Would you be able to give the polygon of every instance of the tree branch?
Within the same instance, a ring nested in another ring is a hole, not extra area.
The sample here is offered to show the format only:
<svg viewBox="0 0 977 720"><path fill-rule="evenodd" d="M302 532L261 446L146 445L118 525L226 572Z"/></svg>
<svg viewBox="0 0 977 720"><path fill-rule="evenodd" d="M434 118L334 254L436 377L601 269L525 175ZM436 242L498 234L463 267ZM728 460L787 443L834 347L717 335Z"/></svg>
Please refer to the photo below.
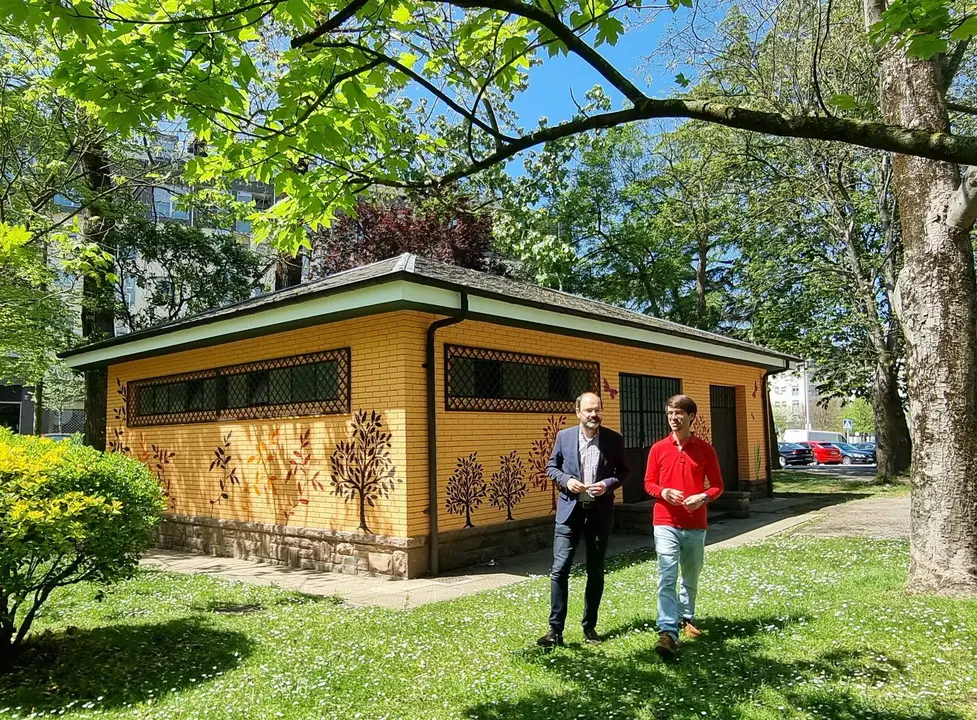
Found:
<svg viewBox="0 0 977 720"><path fill-rule="evenodd" d="M596 129L604 129L639 121L658 118L687 118L770 135L843 142L864 147L968 165L977 165L977 137L962 136L913 130L898 126L836 117L786 116L776 113L757 111L705 101L674 99L648 99L633 108L579 119L547 128L517 139L494 153L468 166L458 168L437 179L414 183L378 178L373 179L374 184L400 188L425 187L448 183L470 176L509 159L527 149L549 142Z"/></svg>
<svg viewBox="0 0 977 720"><path fill-rule="evenodd" d="M949 101L946 104L948 110L965 114L977 116L977 108L961 103Z"/></svg>
<svg viewBox="0 0 977 720"><path fill-rule="evenodd" d="M952 84L953 80L960 68L971 40L970 36L967 38L958 42L951 53L945 57L943 71L943 89L944 93L948 92Z"/></svg>
<svg viewBox="0 0 977 720"><path fill-rule="evenodd" d="M533 20L551 32L570 50L582 58L612 85L634 104L647 100L647 96L593 48L556 17L535 6L516 0L441 0L447 4L466 9L473 8L485 8L498 10Z"/></svg>
<svg viewBox="0 0 977 720"><path fill-rule="evenodd" d="M948 205L946 223L951 226L963 229L972 228L977 217L977 182L974 177L975 172L968 172L962 179L959 187Z"/></svg>
<svg viewBox="0 0 977 720"><path fill-rule="evenodd" d="M327 33L334 31L339 29L345 21L354 16L356 12L366 5L369 0L353 0L349 4L323 23L304 35L293 38L290 43L290 47L294 49L301 47L315 41Z"/></svg>
<svg viewBox="0 0 977 720"><path fill-rule="evenodd" d="M356 43L345 41L319 43L321 47L346 48L355 49L363 53L387 64L409 77L430 92L460 115L496 139L511 143L517 142L517 138L502 134L485 123L476 116L463 107L425 78L393 58L370 48Z"/></svg>

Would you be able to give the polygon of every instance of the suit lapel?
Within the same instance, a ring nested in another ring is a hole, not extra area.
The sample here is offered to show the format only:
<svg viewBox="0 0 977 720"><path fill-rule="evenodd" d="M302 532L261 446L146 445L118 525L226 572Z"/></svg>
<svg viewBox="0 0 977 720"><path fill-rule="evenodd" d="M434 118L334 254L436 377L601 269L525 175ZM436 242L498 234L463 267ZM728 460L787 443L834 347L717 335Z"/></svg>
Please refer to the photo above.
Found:
<svg viewBox="0 0 977 720"><path fill-rule="evenodd" d="M564 471L571 475L579 479L581 475L578 436L579 429L572 429L574 432L568 432L565 442L564 449L564 457L570 467Z"/></svg>

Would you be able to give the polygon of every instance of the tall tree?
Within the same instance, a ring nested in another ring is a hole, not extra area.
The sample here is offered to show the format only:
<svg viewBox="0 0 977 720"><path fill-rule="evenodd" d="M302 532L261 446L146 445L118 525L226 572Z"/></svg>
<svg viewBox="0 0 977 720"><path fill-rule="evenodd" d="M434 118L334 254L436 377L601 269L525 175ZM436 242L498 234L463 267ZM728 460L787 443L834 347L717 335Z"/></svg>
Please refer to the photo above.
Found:
<svg viewBox="0 0 977 720"><path fill-rule="evenodd" d="M977 590L977 319L977 291L970 234L977 216L977 191L958 163L977 163L977 137L951 134L946 96L955 54L942 55L944 30L963 42L977 31L949 0L928 2L923 19L902 0L863 0L865 27L887 22L893 38L876 43L883 123L816 106L800 116L692 97L653 98L599 53L599 46L619 40L628 14L660 9L628 0L618 3L570 3L563 0L405 0L396 4L364 0L272 0L265 2L178 0L163 7L153 0L73 5L0 0L0 12L12 21L64 35L56 80L78 98L98 98L97 112L110 129L131 127L150 118L183 115L192 130L212 141L216 152L196 161L190 171L200 180L228 174L277 181L287 196L258 222L255 236L298 247L311 227L328 224L337 209L352 210L357 192L369 186L417 187L454 181L506 161L531 147L591 130L662 117L689 118L771 135L840 142L893 152L893 186L897 196L904 257L893 300L906 338L913 458L913 511L910 588L946 592ZM526 67L542 54L575 53L629 102L625 109L581 115L565 123L521 131L501 121L496 108L527 87ZM412 82L464 123L466 141L450 147L440 130L438 114L401 91ZM249 55L263 33L279 51L272 62L253 63ZM290 167L299 157L309 158L309 171L298 175ZM894 40L911 39L910 54Z"/></svg>
<svg viewBox="0 0 977 720"><path fill-rule="evenodd" d="M903 356L902 330L894 312L893 297L902 254L889 156L881 153L807 139L783 140L727 132L722 144L729 166L742 168L735 175L743 186L742 201L748 209L740 225L737 263L739 292L733 299L733 316L749 322L749 338L800 354L815 362L821 393L838 398L867 397L876 412L879 446L878 476L885 480L908 469L910 445L907 421L899 391ZM860 9L854 2L834 2L828 36L821 29L820 5L802 0L769 6L763 2L748 5L750 13L734 8L712 36L704 40L702 29L674 41L701 64L700 81L690 96L735 99L758 109L800 114L820 107L822 112L845 112L870 120L879 118L872 52L862 40Z"/></svg>
<svg viewBox="0 0 977 720"><path fill-rule="evenodd" d="M3 312L22 321L0 323L0 376L34 384L38 428L44 407L43 379L55 362L55 353L75 341L73 332L80 303L82 334L91 341L114 335L113 260L112 219L118 196L131 194L152 175L162 179L167 171L167 159L155 160L136 141L107 131L85 104L59 91L50 78L56 63L57 45L39 29L5 25L0 28L0 41L4 50L0 59L0 190L0 263L3 267ZM86 436L89 443L104 448L105 377L99 370L87 374L89 412L86 416ZM82 277L80 297L71 276Z"/></svg>
<svg viewBox="0 0 977 720"><path fill-rule="evenodd" d="M491 219L487 214L471 211L467 198L461 197L451 207L440 201L417 202L403 197L375 197L358 202L354 211L337 218L332 227L312 233L312 277L319 277L409 252L458 266L488 271L491 267L492 230Z"/></svg>
<svg viewBox="0 0 977 720"><path fill-rule="evenodd" d="M264 273L265 265L262 259L232 234L207 234L199 229L175 222L154 223L142 217L129 215L116 227L115 234L118 251L114 271L116 278L114 293L118 316L129 332L138 330L249 297ZM131 304L128 289L134 285L142 290L142 302L137 306Z"/></svg>
<svg viewBox="0 0 977 720"><path fill-rule="evenodd" d="M557 264L565 252L574 258L563 273L537 278L545 283L642 312L713 331L723 325L723 296L729 270L728 257L744 214L720 140L706 145L700 139L713 129L699 125L656 136L649 127L621 126L578 141L572 170L535 199L545 202L542 215L538 210L520 213L498 230L502 248L520 258L530 275L539 275L541 266ZM556 243L528 245L524 241L542 221L556 234ZM521 186L538 182L536 176L522 177L514 189L524 192Z"/></svg>

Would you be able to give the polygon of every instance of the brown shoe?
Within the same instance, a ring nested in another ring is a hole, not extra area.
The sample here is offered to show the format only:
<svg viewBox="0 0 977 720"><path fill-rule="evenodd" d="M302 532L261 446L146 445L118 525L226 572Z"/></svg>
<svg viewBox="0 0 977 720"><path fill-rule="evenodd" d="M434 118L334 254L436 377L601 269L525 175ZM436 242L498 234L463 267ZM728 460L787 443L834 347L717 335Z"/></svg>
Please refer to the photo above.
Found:
<svg viewBox="0 0 977 720"><path fill-rule="evenodd" d="M689 620L683 620L680 625L680 631L685 634L686 637L690 639L696 639L702 635L702 631L694 626Z"/></svg>
<svg viewBox="0 0 977 720"><path fill-rule="evenodd" d="M603 642L603 638L593 629L584 629L584 634L585 640L588 644L595 645L599 644Z"/></svg>
<svg viewBox="0 0 977 720"><path fill-rule="evenodd" d="M564 645L562 633L552 628L545 635L537 640L537 645L541 647L546 647L550 648Z"/></svg>
<svg viewBox="0 0 977 720"><path fill-rule="evenodd" d="M654 649L656 653L664 659L671 659L676 655L678 648L678 644L670 633L662 631L659 635L659 639Z"/></svg>

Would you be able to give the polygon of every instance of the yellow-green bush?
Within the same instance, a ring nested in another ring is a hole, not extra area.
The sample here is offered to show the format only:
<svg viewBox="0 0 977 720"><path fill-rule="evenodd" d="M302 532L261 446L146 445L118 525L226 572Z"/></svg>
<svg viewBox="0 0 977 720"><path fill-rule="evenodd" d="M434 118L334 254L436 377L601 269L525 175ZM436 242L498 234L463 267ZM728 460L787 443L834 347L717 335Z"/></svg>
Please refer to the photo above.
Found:
<svg viewBox="0 0 977 720"><path fill-rule="evenodd" d="M160 487L143 464L119 454L99 452L79 444L18 435L0 429L0 659L11 656L22 646L38 610L54 588L83 581L109 583L132 575L141 553L148 547L165 505Z"/></svg>

